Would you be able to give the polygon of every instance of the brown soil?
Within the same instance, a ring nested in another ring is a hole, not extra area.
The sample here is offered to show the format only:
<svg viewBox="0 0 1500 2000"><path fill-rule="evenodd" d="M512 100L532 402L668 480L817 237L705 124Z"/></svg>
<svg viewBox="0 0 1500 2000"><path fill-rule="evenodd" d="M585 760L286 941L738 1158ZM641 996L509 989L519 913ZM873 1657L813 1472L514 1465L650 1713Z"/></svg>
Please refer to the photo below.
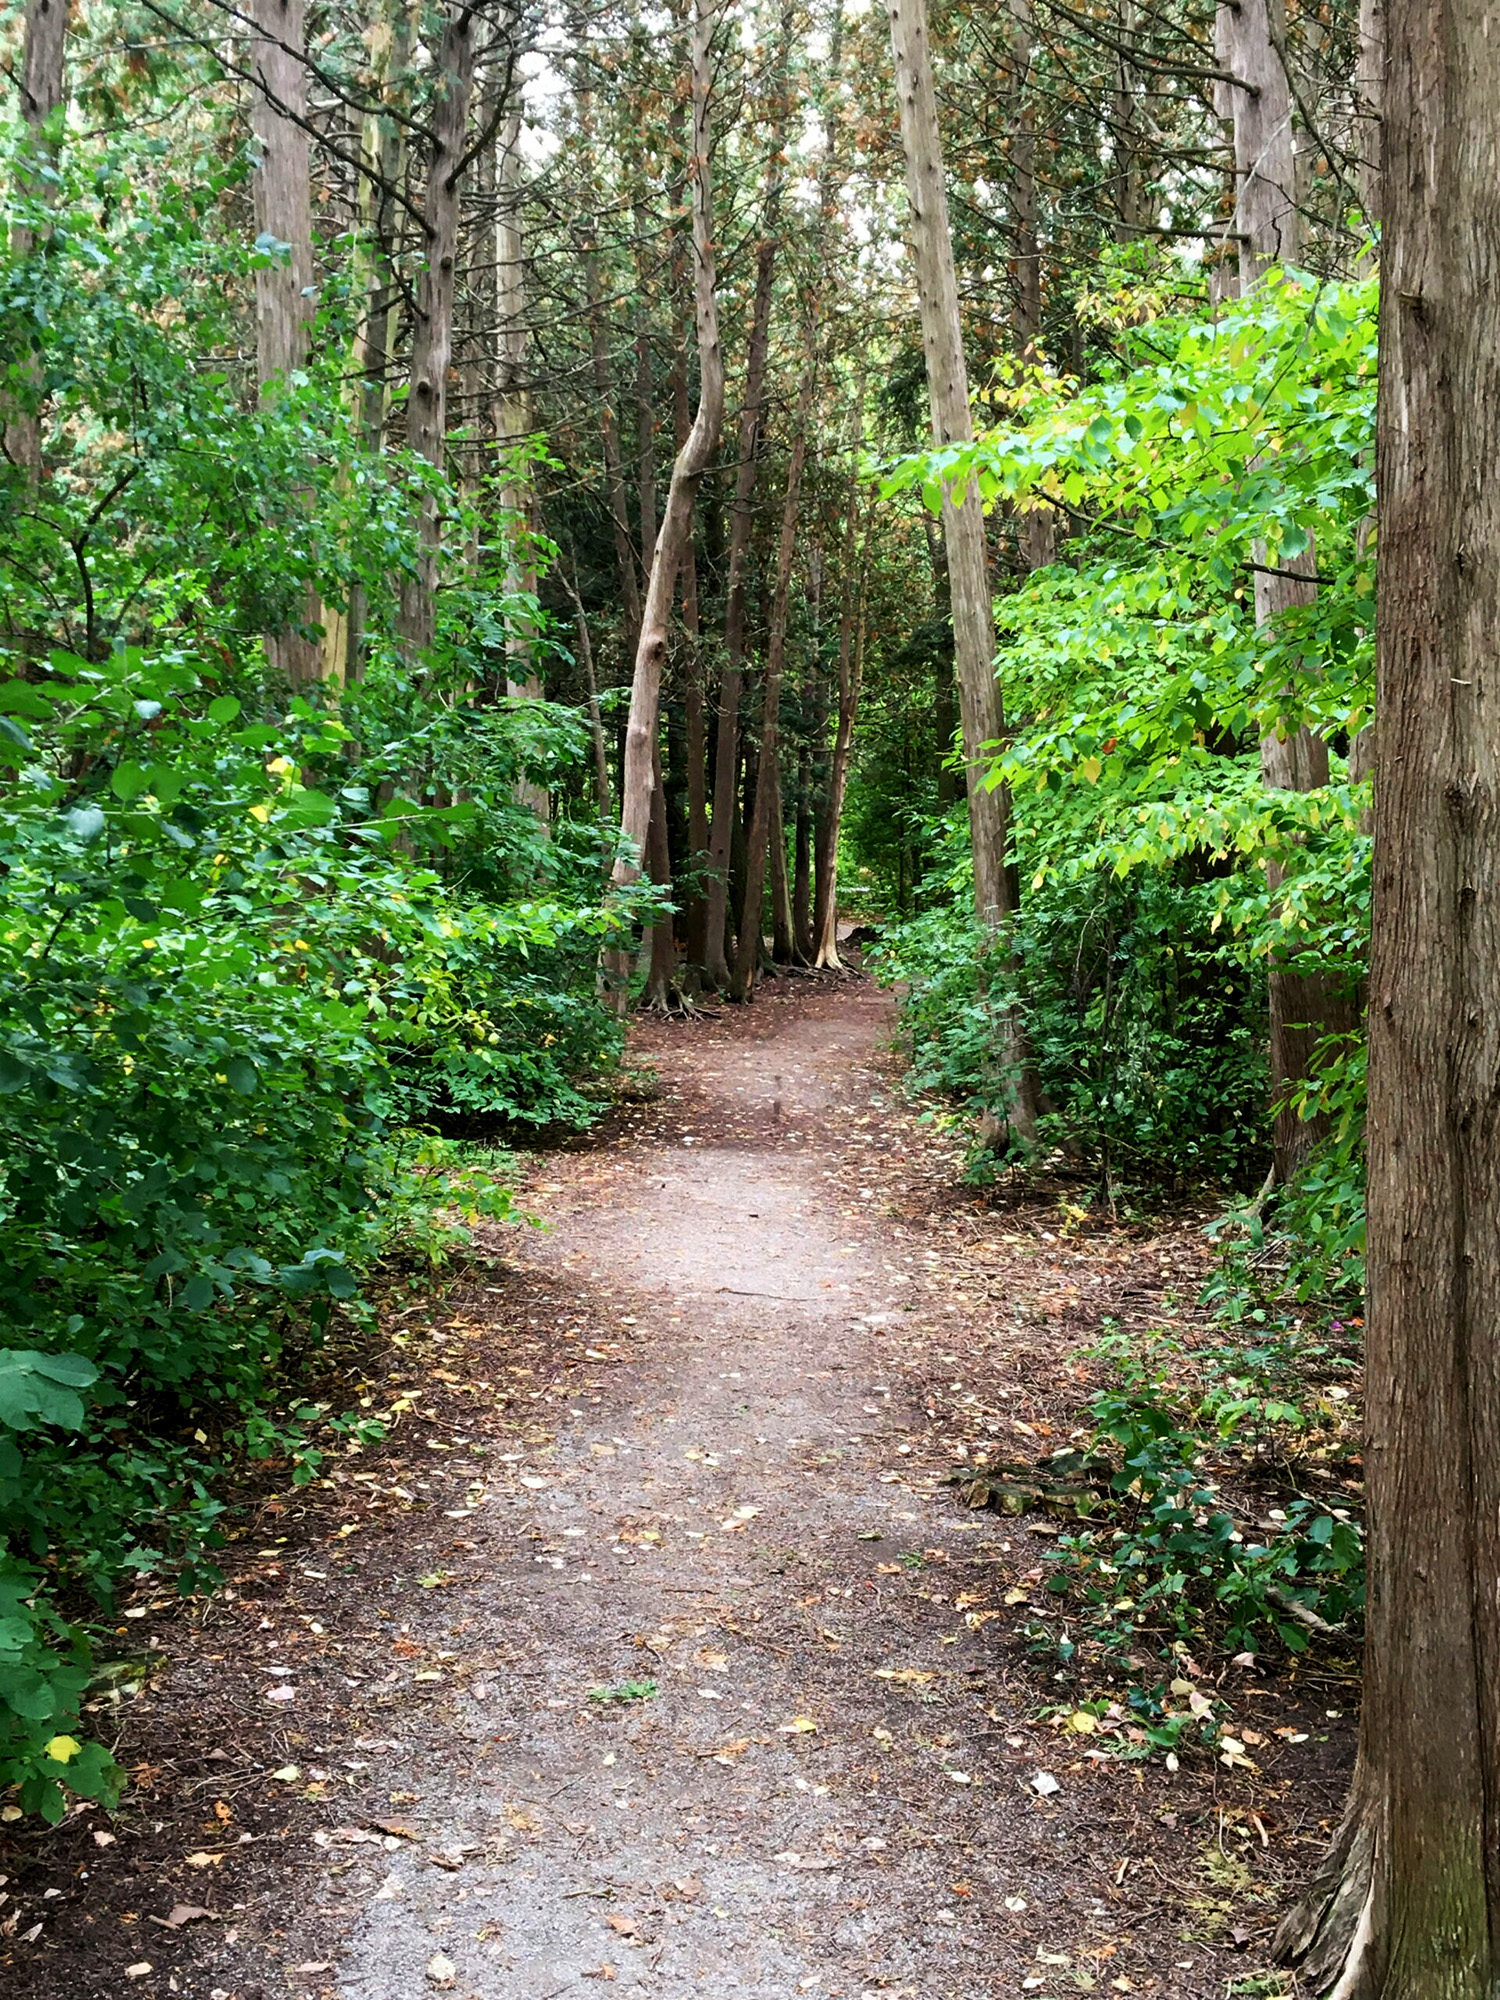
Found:
<svg viewBox="0 0 1500 2000"><path fill-rule="evenodd" d="M367 1391L380 1408L407 1399L387 1443L341 1459L329 1481L258 1502L218 1598L182 1611L143 1596L121 1646L159 1655L142 1694L101 1715L133 1780L115 1815L80 1807L53 1833L9 1830L0 1852L0 1988L31 2000L182 1994L197 2000L561 2000L562 1995L947 2000L1124 1992L1189 1999L1292 1990L1255 1982L1278 1904L1324 1840L1344 1782L1353 1688L1312 1663L1281 1679L1231 1672L1237 1714L1254 1716L1254 1771L1185 1756L1180 1771L1103 1754L1045 1714L1059 1694L1022 1632L1052 1522L970 1512L945 1476L997 1442L1012 1457L1066 1442L1088 1379L1074 1355L1108 1316L1127 1325L1186 1308L1204 1269L1199 1217L1160 1231L1098 1223L1055 1192L998 1200L960 1185L956 1149L899 1098L886 999L861 982L779 981L752 1009L638 1029L635 1052L659 1063L660 1090L583 1144L538 1157L526 1198L549 1229L499 1233L462 1283L393 1315Z"/></svg>

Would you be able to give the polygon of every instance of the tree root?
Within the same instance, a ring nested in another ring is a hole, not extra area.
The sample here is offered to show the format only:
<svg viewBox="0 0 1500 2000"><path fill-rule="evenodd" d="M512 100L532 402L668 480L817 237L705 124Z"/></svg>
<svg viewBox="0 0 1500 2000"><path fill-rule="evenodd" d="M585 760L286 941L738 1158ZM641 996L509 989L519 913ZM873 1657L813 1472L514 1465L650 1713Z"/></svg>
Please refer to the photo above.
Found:
<svg viewBox="0 0 1500 2000"><path fill-rule="evenodd" d="M1301 1898L1282 1921L1273 1940L1272 1954L1276 1962L1294 1967L1303 1988L1319 2000L1375 2000L1370 1952L1380 1842L1377 1809L1358 1770L1341 1829Z"/></svg>

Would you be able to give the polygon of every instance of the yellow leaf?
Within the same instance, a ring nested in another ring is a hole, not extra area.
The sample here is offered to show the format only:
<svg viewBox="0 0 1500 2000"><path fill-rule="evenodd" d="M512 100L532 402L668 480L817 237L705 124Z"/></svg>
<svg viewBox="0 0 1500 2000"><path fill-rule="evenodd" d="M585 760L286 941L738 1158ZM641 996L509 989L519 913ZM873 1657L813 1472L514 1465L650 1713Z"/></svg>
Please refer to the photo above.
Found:
<svg viewBox="0 0 1500 2000"><path fill-rule="evenodd" d="M65 1764L78 1755L82 1746L75 1738L65 1735L59 1735L54 1737L45 1745L45 1755L54 1761Z"/></svg>
<svg viewBox="0 0 1500 2000"><path fill-rule="evenodd" d="M798 1716L780 1726L778 1733L785 1733L794 1734L815 1732L818 1726L814 1720L806 1716Z"/></svg>

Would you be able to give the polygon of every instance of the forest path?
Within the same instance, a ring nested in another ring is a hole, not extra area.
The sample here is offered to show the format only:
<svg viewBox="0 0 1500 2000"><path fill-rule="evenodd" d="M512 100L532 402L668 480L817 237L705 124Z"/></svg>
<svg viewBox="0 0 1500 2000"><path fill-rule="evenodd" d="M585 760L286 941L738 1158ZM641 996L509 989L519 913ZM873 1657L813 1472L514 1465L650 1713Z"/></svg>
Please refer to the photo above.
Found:
<svg viewBox="0 0 1500 2000"><path fill-rule="evenodd" d="M418 1753L405 1780L428 1849L473 1857L452 1873L405 1849L346 1945L337 1991L348 2000L403 2000L422 1991L436 1953L453 1965L454 1990L484 2000L542 2000L609 1982L622 1995L855 1995L873 1983L927 1997L979 1993L991 1916L1017 1882L996 1879L972 1786L986 1718L935 1746L949 1702L918 1700L963 1669L949 1632L914 1630L906 1596L887 1585L972 1542L972 1526L947 1500L912 1491L907 1419L882 1332L909 1302L910 1276L889 1263L869 1214L840 1215L848 1167L889 1102L889 1079L871 1067L891 1020L886 1000L862 987L824 990L730 1038L677 1028L663 1066L672 1115L618 1151L564 1158L539 1204L552 1228L519 1251L540 1292L581 1281L604 1287L635 1355L574 1399L553 1446L518 1459L472 1527L487 1585L466 1601L462 1650L485 1661L443 1743ZM598 1699L595 1690L655 1682L647 1699Z"/></svg>
<svg viewBox="0 0 1500 2000"><path fill-rule="evenodd" d="M390 1435L293 1489L284 1468L231 1500L225 1587L190 1607L147 1578L119 1628L121 1648L150 1663L140 1699L100 1704L131 1785L112 1816L82 1805L54 1832L0 1828L0 1988L36 2000L562 2000L607 1991L641 2000L1053 2000L1088 1991L1220 2000L1251 1972L1288 1878L1322 1849L1350 1740L1321 1686L1255 1689L1259 1773L1121 1762L1066 1731L1067 1701L1027 1636L1045 1610L1049 1521L968 1512L946 1477L984 1453L1038 1457L1073 1435L1088 1377L1075 1356L1107 1323L1140 1330L1190 1307L1206 1258L1197 1217L1159 1231L1088 1218L1064 1185L988 1193L962 1185L959 1149L900 1095L889 1001L867 983L779 979L750 1007L632 1030L659 1083L582 1140L529 1158L525 1201L549 1227L494 1229L473 1265L437 1293L415 1272L328 1396L390 1412Z"/></svg>

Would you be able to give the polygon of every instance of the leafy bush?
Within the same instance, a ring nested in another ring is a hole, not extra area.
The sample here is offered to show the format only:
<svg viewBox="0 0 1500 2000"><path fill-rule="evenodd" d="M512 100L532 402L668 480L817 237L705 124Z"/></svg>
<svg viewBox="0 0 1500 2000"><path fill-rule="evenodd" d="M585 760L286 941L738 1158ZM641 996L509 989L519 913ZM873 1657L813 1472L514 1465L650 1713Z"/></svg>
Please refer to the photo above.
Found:
<svg viewBox="0 0 1500 2000"><path fill-rule="evenodd" d="M1047 1109L1040 1137L1094 1167L1111 1197L1127 1188L1216 1180L1240 1183L1262 1171L1267 1127L1264 1075L1264 981L1216 946L1202 885L1171 864L1138 871L1122 881L1104 873L1067 884L1044 882L1014 926L1012 956L1001 957L970 916L961 858L935 867L928 881L947 891L914 918L885 928L873 958L881 978L903 984L900 1036L910 1059L909 1086L950 1095L974 1111L1003 1110L1015 1091L1000 1059L999 1009L1021 1005Z"/></svg>
<svg viewBox="0 0 1500 2000"><path fill-rule="evenodd" d="M1295 1493L1253 1529L1229 1502L1208 1467L1230 1446L1253 1457L1276 1452L1285 1440L1316 1425L1340 1429L1343 1388L1320 1397L1307 1378L1310 1367L1336 1357L1325 1345L1287 1334L1254 1347L1206 1353L1197 1372L1167 1365L1175 1344L1162 1334L1145 1343L1112 1335L1096 1351L1110 1363L1116 1379L1090 1397L1091 1452L1105 1452L1113 1464L1107 1525L1094 1519L1057 1539L1049 1588L1069 1606L1068 1658L1081 1646L1146 1667L1134 1652L1150 1641L1166 1651L1209 1638L1231 1652L1257 1652L1273 1641L1297 1653L1307 1648L1310 1629L1344 1628L1363 1612L1363 1543L1360 1525L1347 1508L1324 1506Z"/></svg>

